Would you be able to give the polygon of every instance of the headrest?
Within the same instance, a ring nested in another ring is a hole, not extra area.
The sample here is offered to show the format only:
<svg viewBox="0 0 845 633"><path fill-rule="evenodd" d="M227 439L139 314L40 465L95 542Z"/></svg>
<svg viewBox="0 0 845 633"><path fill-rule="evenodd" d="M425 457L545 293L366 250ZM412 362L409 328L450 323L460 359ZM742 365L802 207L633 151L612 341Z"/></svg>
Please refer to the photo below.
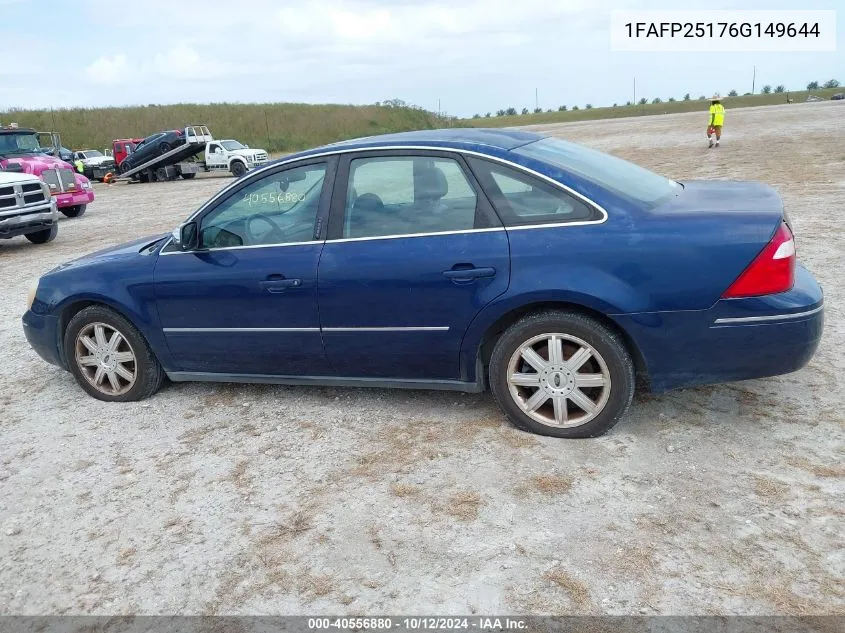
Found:
<svg viewBox="0 0 845 633"><path fill-rule="evenodd" d="M448 193L448 182L442 170L437 167L426 167L417 174L416 187L416 198L427 200L438 200L443 197Z"/></svg>

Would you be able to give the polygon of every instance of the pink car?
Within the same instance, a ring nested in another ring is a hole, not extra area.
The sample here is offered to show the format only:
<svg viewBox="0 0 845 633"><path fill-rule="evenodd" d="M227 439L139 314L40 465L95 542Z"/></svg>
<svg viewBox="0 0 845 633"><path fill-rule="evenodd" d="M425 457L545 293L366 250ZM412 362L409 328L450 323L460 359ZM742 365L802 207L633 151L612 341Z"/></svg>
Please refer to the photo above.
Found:
<svg viewBox="0 0 845 633"><path fill-rule="evenodd" d="M26 173L37 176L48 185L59 211L69 217L79 217L85 212L87 205L94 201L94 191L88 178L75 171L72 165L48 154L49 148L42 147L39 141L41 134L31 129L18 127L13 125L0 127L0 169L10 172Z"/></svg>

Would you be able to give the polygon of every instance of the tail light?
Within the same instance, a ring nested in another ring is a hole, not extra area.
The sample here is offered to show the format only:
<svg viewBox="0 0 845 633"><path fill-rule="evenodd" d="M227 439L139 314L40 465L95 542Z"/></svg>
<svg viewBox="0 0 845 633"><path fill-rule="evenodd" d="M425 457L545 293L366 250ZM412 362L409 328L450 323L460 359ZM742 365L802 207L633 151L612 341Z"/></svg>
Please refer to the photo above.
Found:
<svg viewBox="0 0 845 633"><path fill-rule="evenodd" d="M733 298L757 296L779 293L791 289L794 283L794 274L796 258L796 252L793 234L784 221L773 237L763 250L724 293L722 298Z"/></svg>

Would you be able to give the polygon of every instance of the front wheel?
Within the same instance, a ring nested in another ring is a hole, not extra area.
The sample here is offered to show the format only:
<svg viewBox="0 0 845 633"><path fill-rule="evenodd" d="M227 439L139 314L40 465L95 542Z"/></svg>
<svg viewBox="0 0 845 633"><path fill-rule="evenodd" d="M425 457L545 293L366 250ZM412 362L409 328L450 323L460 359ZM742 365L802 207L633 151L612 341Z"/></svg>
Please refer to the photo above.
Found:
<svg viewBox="0 0 845 633"><path fill-rule="evenodd" d="M66 217L73 218L79 217L83 215L87 209L87 205L83 204L59 209Z"/></svg>
<svg viewBox="0 0 845 633"><path fill-rule="evenodd" d="M548 311L527 316L514 324L503 333L495 345L489 366L489 381L494 397L511 422L524 429L538 434L566 438L596 437L603 434L615 425L628 409L634 393L635 375L633 362L620 336L596 320L578 313L559 311Z"/></svg>
<svg viewBox="0 0 845 633"><path fill-rule="evenodd" d="M232 162L230 168L233 175L238 178L242 176L247 172L247 168L245 164L241 161L237 160Z"/></svg>
<svg viewBox="0 0 845 633"><path fill-rule="evenodd" d="M159 145L160 155L163 155L167 153L172 149L170 144L167 142L161 142Z"/></svg>
<svg viewBox="0 0 845 633"><path fill-rule="evenodd" d="M42 244L50 242L57 236L58 230L58 224L54 223L49 228L34 232L25 234L25 236L31 243L38 244Z"/></svg>
<svg viewBox="0 0 845 633"><path fill-rule="evenodd" d="M71 319L64 336L64 350L68 365L79 385L90 395L100 400L114 402L136 401L149 397L159 389L164 379L164 372L143 336L128 320L113 310L101 305L93 305L82 310Z"/></svg>

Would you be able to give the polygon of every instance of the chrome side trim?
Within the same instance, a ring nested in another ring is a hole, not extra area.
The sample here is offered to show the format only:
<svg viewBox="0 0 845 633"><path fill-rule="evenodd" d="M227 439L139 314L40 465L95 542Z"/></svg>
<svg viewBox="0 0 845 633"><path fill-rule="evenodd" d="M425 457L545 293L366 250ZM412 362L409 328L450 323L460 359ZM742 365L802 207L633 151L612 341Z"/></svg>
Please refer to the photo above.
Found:
<svg viewBox="0 0 845 633"><path fill-rule="evenodd" d="M235 333L266 332L319 332L321 328L313 327L306 327L304 328L163 328L163 332L168 333L212 333L216 332Z"/></svg>
<svg viewBox="0 0 845 633"><path fill-rule="evenodd" d="M720 324L754 323L781 320L791 320L813 315L823 310L823 304L811 310L798 313L788 313L772 315L745 317L724 318L716 319L714 323Z"/></svg>
<svg viewBox="0 0 845 633"><path fill-rule="evenodd" d="M368 327L337 327L321 328L315 327L293 328L181 328L163 328L163 332L168 333L243 333L268 332L318 332L322 331L329 332L406 332L429 331L447 331L451 328L447 326L374 327Z"/></svg>
<svg viewBox="0 0 845 633"><path fill-rule="evenodd" d="M406 332L429 331L447 331L451 328L447 326L422 326L416 327L412 326L410 327L326 327L321 330L325 332Z"/></svg>

